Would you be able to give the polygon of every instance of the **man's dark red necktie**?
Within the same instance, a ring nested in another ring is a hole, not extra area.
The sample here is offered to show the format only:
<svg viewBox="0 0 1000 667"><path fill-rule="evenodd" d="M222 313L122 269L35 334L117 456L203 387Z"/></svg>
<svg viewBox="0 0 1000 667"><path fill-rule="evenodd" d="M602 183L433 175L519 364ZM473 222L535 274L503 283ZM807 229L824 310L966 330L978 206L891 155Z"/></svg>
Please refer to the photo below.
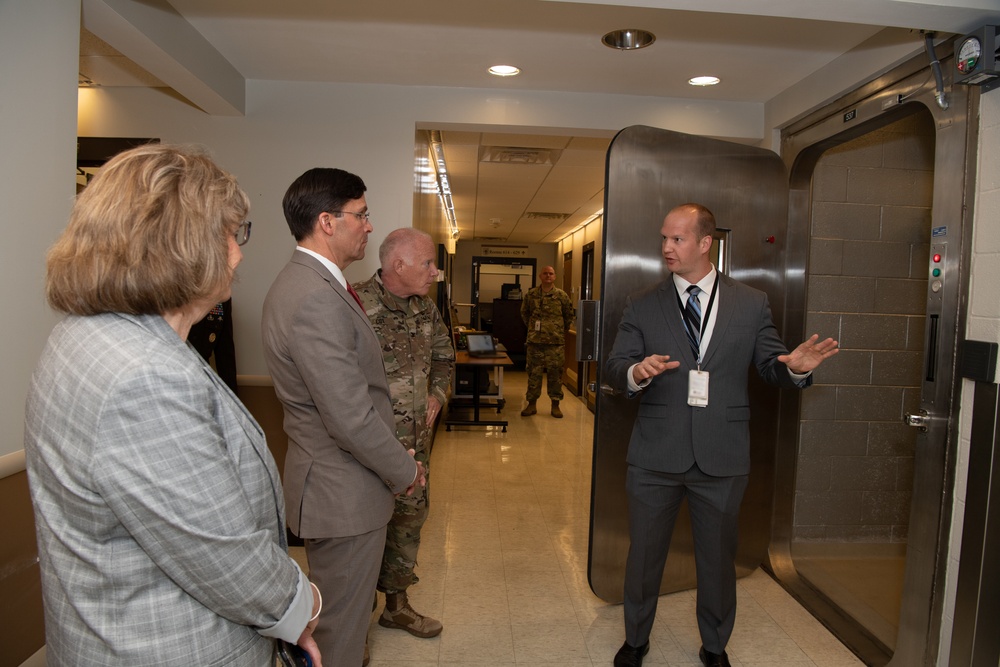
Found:
<svg viewBox="0 0 1000 667"><path fill-rule="evenodd" d="M358 294L351 285L350 283L346 283L347 290L352 296L358 304L361 309L364 310L364 308Z"/></svg>

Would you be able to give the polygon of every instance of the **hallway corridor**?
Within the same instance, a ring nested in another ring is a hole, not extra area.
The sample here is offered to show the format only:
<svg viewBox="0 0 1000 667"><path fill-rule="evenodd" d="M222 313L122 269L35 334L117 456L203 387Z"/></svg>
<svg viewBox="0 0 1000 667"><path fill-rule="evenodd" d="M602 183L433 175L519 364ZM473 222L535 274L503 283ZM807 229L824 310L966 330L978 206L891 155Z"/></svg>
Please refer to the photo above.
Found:
<svg viewBox="0 0 1000 667"><path fill-rule="evenodd" d="M475 665L489 667L548 664L566 667L609 666L624 637L621 605L609 605L592 594L586 580L593 415L569 392L561 404L565 419L550 418L548 398L540 399L538 416L519 417L527 376L522 372L510 372L504 376L505 417L511 421L506 434L498 428L455 427L450 433L439 427L431 461L431 513L425 528L417 572L422 580L409 591L415 609L442 620L445 632L435 639L419 639L401 631L381 628L373 616L370 635L371 667L417 667ZM734 667L847 667L863 664L760 569L739 582L739 615L728 651ZM699 640L694 613L694 591L661 596L646 666L698 667Z"/></svg>

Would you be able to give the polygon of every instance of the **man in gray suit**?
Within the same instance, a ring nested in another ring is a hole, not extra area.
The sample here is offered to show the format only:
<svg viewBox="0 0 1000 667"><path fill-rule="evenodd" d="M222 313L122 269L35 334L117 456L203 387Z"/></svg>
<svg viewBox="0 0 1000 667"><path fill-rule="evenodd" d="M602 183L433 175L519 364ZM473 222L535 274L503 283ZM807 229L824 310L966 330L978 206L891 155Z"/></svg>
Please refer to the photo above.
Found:
<svg viewBox="0 0 1000 667"><path fill-rule="evenodd" d="M276 278L264 302L262 330L266 359L277 395L283 405L288 447L284 470L284 486L289 529L305 541L311 580L320 588L324 604L314 636L327 663L346 667L361 665L388 522L393 513L394 496L424 483L423 468L396 438L393 413L379 342L359 301L342 272L352 262L363 258L371 226L361 178L340 169L316 168L305 172L289 186L282 203L286 220L298 245L291 259Z"/></svg>
<svg viewBox="0 0 1000 667"><path fill-rule="evenodd" d="M628 448L626 490L629 504L630 546L626 567L624 598L626 640L614 659L615 667L638 667L647 653L662 575L678 508L686 496L690 507L697 575L697 619L702 642L699 657L707 667L726 667L730 664L725 650L736 616L735 560L739 509L749 474L749 426L748 367L753 364L764 381L783 388L809 387L812 370L839 350L836 341L813 336L789 354L777 334L765 294L717 272L709 258L716 221L710 210L698 204L684 204L669 211L661 228L663 257L672 275L652 290L628 299L606 370L613 387L641 400Z"/></svg>

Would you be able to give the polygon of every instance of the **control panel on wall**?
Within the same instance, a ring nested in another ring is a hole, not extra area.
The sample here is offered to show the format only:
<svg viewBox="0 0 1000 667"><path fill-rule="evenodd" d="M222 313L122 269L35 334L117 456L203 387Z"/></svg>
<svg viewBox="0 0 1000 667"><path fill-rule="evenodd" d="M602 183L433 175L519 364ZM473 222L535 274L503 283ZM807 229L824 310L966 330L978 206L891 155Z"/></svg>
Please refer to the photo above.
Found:
<svg viewBox="0 0 1000 667"><path fill-rule="evenodd" d="M924 382L933 383L936 379L938 351L942 311L942 305L946 278L947 254L948 244L939 242L931 242L928 275L927 325L925 333L925 371ZM943 236L947 233L946 228L935 228L932 232L932 238ZM932 396L933 392L927 394Z"/></svg>
<svg viewBox="0 0 1000 667"><path fill-rule="evenodd" d="M934 304L940 304L944 287L945 273L945 264L947 244L941 243L936 243L931 245L930 254L930 263L928 279L928 284L931 295L929 300Z"/></svg>

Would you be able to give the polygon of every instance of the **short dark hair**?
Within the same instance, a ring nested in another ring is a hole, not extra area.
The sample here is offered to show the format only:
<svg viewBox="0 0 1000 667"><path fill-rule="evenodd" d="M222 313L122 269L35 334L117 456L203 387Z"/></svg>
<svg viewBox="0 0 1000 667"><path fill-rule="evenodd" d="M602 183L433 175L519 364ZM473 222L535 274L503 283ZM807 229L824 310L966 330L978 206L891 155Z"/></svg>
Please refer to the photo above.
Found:
<svg viewBox="0 0 1000 667"><path fill-rule="evenodd" d="M290 185L285 194L282 203L284 214L290 230L296 241L301 241L311 235L314 230L317 217L324 212L339 211L345 203L361 198L367 189L362 179L355 174L336 168L312 168L301 175Z"/></svg>

